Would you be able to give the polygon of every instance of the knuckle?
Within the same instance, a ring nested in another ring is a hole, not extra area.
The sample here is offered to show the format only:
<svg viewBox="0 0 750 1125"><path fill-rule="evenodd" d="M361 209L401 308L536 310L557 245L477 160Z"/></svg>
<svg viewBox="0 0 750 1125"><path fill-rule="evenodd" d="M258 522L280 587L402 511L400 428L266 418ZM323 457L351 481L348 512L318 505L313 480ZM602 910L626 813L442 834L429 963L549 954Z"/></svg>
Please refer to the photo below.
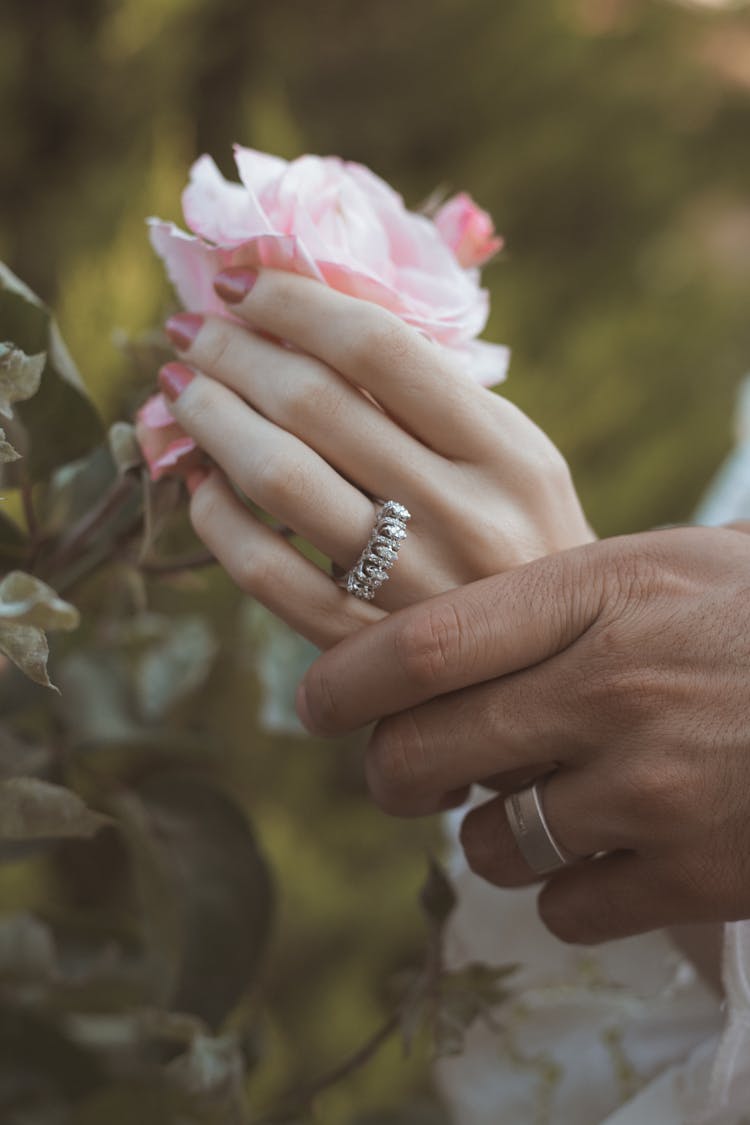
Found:
<svg viewBox="0 0 750 1125"><path fill-rule="evenodd" d="M335 423L342 415L349 398L345 389L331 370L321 367L316 377L299 378L290 383L284 394L284 410L287 420L295 430L306 430L312 421L318 421L322 416L328 423Z"/></svg>
<svg viewBox="0 0 750 1125"><path fill-rule="evenodd" d="M317 732L323 734L337 731L341 714L340 697L335 689L333 681L325 669L313 664L306 674L305 681L307 709L313 729Z"/></svg>
<svg viewBox="0 0 750 1125"><path fill-rule="evenodd" d="M202 332L201 347L201 363L204 368L211 371L221 371L231 366L234 350L237 340L236 330L230 325L225 322L217 322L209 321Z"/></svg>
<svg viewBox="0 0 750 1125"><path fill-rule="evenodd" d="M686 826L686 819L691 820L695 800L694 787L690 783L689 772L684 765L667 757L650 756L646 759L640 756L621 763L617 781L619 800L623 813L632 820L645 821L654 826L662 825L671 835L679 823L681 833Z"/></svg>
<svg viewBox="0 0 750 1125"><path fill-rule="evenodd" d="M466 645L466 631L457 610L448 602L424 607L421 612L412 616L395 635L395 652L396 658L409 683L428 692L439 687L446 675L455 665Z"/></svg>
<svg viewBox="0 0 750 1125"><path fill-rule="evenodd" d="M267 318L272 323L287 323L299 305L301 279L295 275L283 270L268 270L263 272L263 286L258 288L257 297L262 296L263 309ZM256 305L260 304L256 297Z"/></svg>
<svg viewBox="0 0 750 1125"><path fill-rule="evenodd" d="M268 458L258 469L252 481L247 481L247 492L256 498L258 503L272 515L280 515L290 509L290 505L304 505L310 497L310 476L298 462L273 456Z"/></svg>
<svg viewBox="0 0 750 1125"><path fill-rule="evenodd" d="M193 496L190 503L190 517L191 523L196 533L201 540L209 540L219 514L220 501L215 489L211 485L211 481L207 481Z"/></svg>
<svg viewBox="0 0 750 1125"><path fill-rule="evenodd" d="M254 595L261 600L269 584L269 568L251 549L240 549L231 559L227 559L225 565L233 580L244 592Z"/></svg>
<svg viewBox="0 0 750 1125"><path fill-rule="evenodd" d="M591 710L609 725L613 725L618 729L637 730L663 716L671 701L672 694L662 672L654 667L622 667L617 652L622 650L622 635L617 626L607 626L600 632L583 688Z"/></svg>
<svg viewBox="0 0 750 1125"><path fill-rule="evenodd" d="M400 716L382 721L377 727L368 746L366 758L366 770L369 787L376 802L388 812L399 812L404 806L404 801L424 787L429 768L429 752L416 722L411 713L407 712Z"/></svg>
<svg viewBox="0 0 750 1125"><path fill-rule="evenodd" d="M177 404L181 424L191 431L202 431L205 425L205 420L210 418L212 413L215 409L215 387L210 379L199 376L189 386L188 393L179 397Z"/></svg>
<svg viewBox="0 0 750 1125"><path fill-rule="evenodd" d="M368 370L374 367L399 366L408 360L413 353L414 345L414 333L404 322L385 310L372 306L364 306L353 320L351 339L347 347L347 358L353 369L360 368Z"/></svg>

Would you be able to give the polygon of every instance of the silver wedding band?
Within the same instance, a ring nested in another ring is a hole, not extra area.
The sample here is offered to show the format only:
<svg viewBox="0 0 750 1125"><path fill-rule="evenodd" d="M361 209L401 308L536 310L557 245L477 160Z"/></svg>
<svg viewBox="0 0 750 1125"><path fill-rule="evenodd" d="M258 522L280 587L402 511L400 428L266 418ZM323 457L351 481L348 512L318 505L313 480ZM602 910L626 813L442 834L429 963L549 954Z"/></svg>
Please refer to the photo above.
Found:
<svg viewBox="0 0 750 1125"><path fill-rule="evenodd" d="M536 874L544 875L575 862L579 858L566 850L558 843L549 828L544 813L541 798L542 779L534 784L507 797L504 803L508 822L520 851L527 864Z"/></svg>
<svg viewBox="0 0 750 1125"><path fill-rule="evenodd" d="M376 515L375 522L366 546L354 566L335 581L355 597L368 601L372 600L379 589L388 580L389 572L396 562L400 548L407 535L407 524L411 517L410 512L401 504L391 499L381 503Z"/></svg>

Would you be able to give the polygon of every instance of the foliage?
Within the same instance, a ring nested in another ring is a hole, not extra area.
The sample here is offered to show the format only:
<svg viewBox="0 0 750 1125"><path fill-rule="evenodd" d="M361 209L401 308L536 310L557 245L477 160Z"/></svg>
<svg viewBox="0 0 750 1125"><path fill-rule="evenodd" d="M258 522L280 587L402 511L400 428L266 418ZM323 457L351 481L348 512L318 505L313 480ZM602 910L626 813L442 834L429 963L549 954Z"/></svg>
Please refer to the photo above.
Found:
<svg viewBox="0 0 750 1125"><path fill-rule="evenodd" d="M316 1079L297 1085L268 1113L254 1107L254 1073L261 1063L259 988L274 912L274 880L246 808L192 728L177 717L206 690L220 656L217 619L211 612L166 612L150 604L149 575L169 587L205 563L193 554L162 555L162 545L185 538L184 516L174 481L152 486L127 423L112 426L108 440L69 465L36 459L37 476L25 469L39 441L60 449L68 429L94 437L91 405L81 382L72 379L65 413L31 409L59 371L42 352L30 358L16 342L5 345L3 412L24 455L8 461L5 471L19 480L24 521L0 548L0 657L0 697L8 717L0 729L0 880L19 871L32 900L0 916L0 1039L7 1021L7 1054L0 1063L0 1098L5 1120L72 1121L127 1120L134 1112L165 1125L244 1125L312 1119L319 1097L364 1067L399 1031L408 1049L420 1033L439 1053L460 1050L466 1028L503 1002L506 971L445 973L442 962L443 929L456 904L451 885L433 860L420 897L429 932L422 966L402 977L389 1017L354 1053ZM256 608L250 619L258 648L266 725L289 731L290 667L311 655ZM17 301L0 308L0 332L15 340L38 312L48 333L52 322L34 295L5 273ZM49 689L47 632L64 630L76 634L56 654L55 667L64 695L41 698L19 678Z"/></svg>
<svg viewBox="0 0 750 1125"><path fill-rule="evenodd" d="M428 927L427 958L414 897L434 826L385 822L365 799L357 740L334 751L302 739L285 693L311 654L199 560L169 484L153 489L144 480L127 418L146 393L166 350L155 325L170 298L142 227L149 212L178 219L178 197L190 159L207 150L223 163L234 139L283 154L334 151L365 162L402 188L413 206L440 185L468 189L496 218L509 250L488 276L494 311L489 337L512 345L514 356L506 392L547 429L569 458L595 528L609 534L684 518L728 445L732 395L750 354L750 237L746 12L699 12L646 0L554 0L544 5L499 5L492 0L389 0L374 5L226 0L7 0L0 8L0 108L4 158L0 189L0 254L52 304L86 376L86 392L47 306L5 269L0 282L0 577L17 575L0 597L0 648L44 682L49 642L51 678L63 694L46 691L3 662L0 672L0 1108L9 1125L241 1120L286 1106L310 1119L302 1096L387 1026L390 1031L366 1065L317 1095L314 1108L326 1125L443 1122L423 1075L436 1038L452 1050L469 1018L494 1019L513 978L479 966L449 979L437 972L438 931ZM426 897L449 914L451 897L437 878ZM398 1040L405 1024L416 1058L404 1067Z"/></svg>

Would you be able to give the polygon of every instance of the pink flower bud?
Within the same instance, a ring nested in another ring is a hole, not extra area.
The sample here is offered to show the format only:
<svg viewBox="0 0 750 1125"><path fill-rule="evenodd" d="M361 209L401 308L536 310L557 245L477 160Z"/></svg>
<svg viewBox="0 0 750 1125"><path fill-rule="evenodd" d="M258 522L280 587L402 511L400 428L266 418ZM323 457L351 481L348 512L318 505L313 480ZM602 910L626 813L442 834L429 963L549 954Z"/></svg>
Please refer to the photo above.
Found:
<svg viewBox="0 0 750 1125"><path fill-rule="evenodd" d="M434 220L436 226L446 244L452 249L460 265L466 268L481 266L503 247L503 239L496 235L493 222L489 214L478 207L469 194L461 192L448 200L438 211Z"/></svg>

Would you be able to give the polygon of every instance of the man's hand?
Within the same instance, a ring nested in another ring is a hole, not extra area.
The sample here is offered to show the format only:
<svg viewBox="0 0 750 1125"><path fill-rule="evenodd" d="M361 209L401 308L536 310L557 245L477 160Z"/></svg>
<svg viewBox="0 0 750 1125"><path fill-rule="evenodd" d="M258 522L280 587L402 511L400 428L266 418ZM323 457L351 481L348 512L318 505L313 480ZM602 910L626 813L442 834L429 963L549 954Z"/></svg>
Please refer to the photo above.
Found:
<svg viewBox="0 0 750 1125"><path fill-rule="evenodd" d="M502 575L485 579L404 610L348 638L313 664L300 689L297 706L304 722L314 733L336 735L379 719L368 750L367 776L375 801L395 815L422 815L461 802L470 784L482 782L507 793L552 770L543 790L546 819L556 839L573 854L598 856L555 872L543 885L538 905L545 925L564 941L595 942L680 922L719 921L750 917L750 538L738 530L693 529L660 531L605 541L542 559ZM518 886L536 881L517 849L500 796L468 814L461 836L471 868L498 886Z"/></svg>

